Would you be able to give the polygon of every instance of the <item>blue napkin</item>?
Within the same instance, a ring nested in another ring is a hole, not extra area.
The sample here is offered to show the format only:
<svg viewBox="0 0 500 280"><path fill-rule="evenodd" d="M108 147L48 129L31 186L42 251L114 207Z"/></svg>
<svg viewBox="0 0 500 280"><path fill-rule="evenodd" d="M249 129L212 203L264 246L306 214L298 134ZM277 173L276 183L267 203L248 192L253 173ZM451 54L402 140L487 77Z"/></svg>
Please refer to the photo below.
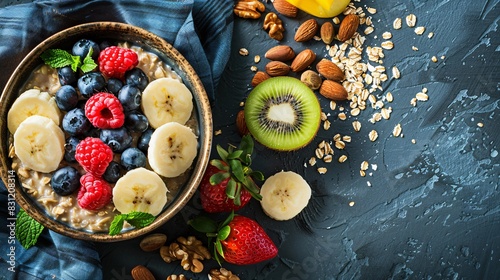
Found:
<svg viewBox="0 0 500 280"><path fill-rule="evenodd" d="M215 100L215 89L227 62L231 44L233 22L232 11L233 0L180 0L176 1L158 0L129 0L115 1L95 0L89 1L47 0L19 1L0 4L0 60L2 64L2 75L0 75L0 88L3 90L8 78L25 55L40 42L49 36L64 29L78 24L96 21L114 21L128 23L148 30L162 37L180 51L189 61L200 77L211 100ZM9 255L10 247L8 240L10 232L7 226L7 194L4 184L0 182L0 264L0 270L6 279L103 279L99 257L92 243L72 239L50 231L45 230L36 246L26 250L16 243L14 272L10 271Z"/></svg>

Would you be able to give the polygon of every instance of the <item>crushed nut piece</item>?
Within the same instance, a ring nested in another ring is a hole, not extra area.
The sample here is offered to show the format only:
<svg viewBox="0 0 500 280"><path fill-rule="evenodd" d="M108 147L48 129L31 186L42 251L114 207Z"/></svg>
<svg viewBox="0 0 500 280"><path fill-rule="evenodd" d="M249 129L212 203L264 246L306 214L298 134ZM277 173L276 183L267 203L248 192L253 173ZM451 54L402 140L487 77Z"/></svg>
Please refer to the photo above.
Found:
<svg viewBox="0 0 500 280"><path fill-rule="evenodd" d="M439 61L438 60L436 56L432 56L431 61L435 63Z"/></svg>
<svg viewBox="0 0 500 280"><path fill-rule="evenodd" d="M434 36L434 32L430 32L428 35L429 40L430 39Z"/></svg>
<svg viewBox="0 0 500 280"><path fill-rule="evenodd" d="M283 26L282 22L275 13L271 12L266 15L263 25L264 30L268 30L269 34L270 37L276 40L281 41L283 38L283 33L285 30Z"/></svg>
<svg viewBox="0 0 500 280"><path fill-rule="evenodd" d="M354 201L350 201L349 204L350 207L352 207L356 204L355 203Z"/></svg>
<svg viewBox="0 0 500 280"><path fill-rule="evenodd" d="M221 135L222 134L222 130L218 130L214 131L214 133L217 137L217 135Z"/></svg>
<svg viewBox="0 0 500 280"><path fill-rule="evenodd" d="M477 125L477 126L481 128L485 126L484 125L482 122L478 122Z"/></svg>

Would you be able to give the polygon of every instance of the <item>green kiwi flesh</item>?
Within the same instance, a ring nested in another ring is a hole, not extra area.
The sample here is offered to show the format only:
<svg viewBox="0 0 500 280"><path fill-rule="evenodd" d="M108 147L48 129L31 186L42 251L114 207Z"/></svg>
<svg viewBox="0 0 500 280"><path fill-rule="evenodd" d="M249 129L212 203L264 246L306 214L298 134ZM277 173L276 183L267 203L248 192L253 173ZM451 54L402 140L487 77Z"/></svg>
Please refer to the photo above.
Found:
<svg viewBox="0 0 500 280"><path fill-rule="evenodd" d="M245 103L244 111L245 121L248 128L253 137L260 143L265 146L272 149L282 151L292 151L303 147L310 143L316 135L319 128L321 109L319 101L313 91L299 80L293 77L283 76L270 78L262 82L251 91Z"/></svg>

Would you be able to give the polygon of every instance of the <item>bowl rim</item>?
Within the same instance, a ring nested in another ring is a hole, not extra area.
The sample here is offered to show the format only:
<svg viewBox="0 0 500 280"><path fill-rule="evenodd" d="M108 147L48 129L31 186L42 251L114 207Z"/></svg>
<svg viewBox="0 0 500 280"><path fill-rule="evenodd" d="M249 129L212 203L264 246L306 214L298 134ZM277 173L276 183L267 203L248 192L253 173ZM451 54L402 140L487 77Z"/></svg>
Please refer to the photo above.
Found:
<svg viewBox="0 0 500 280"><path fill-rule="evenodd" d="M45 214L39 206L32 207L33 200L23 189L17 178L15 185L15 200L28 214L47 228L63 235L77 239L90 241L109 242L128 240L150 232L164 224L178 213L187 203L196 192L209 160L212 145L213 125L212 114L209 99L201 80L185 57L169 43L159 36L143 28L120 22L102 21L81 24L70 27L55 33L41 42L24 57L7 81L0 97L0 104L4 104L9 94L13 90L18 92L26 80L21 79L23 69L33 63L34 57L39 57L43 51L62 42L67 38L85 34L91 31L127 32L127 35L132 36L146 37L155 42L155 49L174 61L177 65L169 65L183 78L183 82L193 91L193 101L197 110L198 126L199 133L198 138L198 154L195 160L190 176L175 198L151 224L143 228L130 230L114 235L110 235L106 232L98 233L89 232L72 228ZM9 171L12 170L8 163L8 145L9 133L6 127L6 117L8 109L3 111L0 120L0 128L5 131L0 131L0 144L2 148L0 154L2 167L0 171L2 179L9 193L11 192L9 182Z"/></svg>

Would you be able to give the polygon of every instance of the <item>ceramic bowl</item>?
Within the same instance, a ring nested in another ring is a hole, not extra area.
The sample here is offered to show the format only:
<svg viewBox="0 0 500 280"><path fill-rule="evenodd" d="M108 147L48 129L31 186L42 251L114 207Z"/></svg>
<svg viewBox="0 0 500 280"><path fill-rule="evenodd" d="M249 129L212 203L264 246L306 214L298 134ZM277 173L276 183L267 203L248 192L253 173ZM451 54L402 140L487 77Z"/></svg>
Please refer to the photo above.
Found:
<svg viewBox="0 0 500 280"><path fill-rule="evenodd" d="M120 23L110 22L95 22L72 27L52 35L37 46L22 60L8 81L0 99L1 108L0 129L1 159L1 173L3 181L9 190L15 187L15 198L18 204L31 216L49 229L64 235L77 239L106 242L124 240L136 237L152 231L166 222L182 209L196 191L209 159L212 142L212 119L209 100L202 84L199 78L187 60L170 44L158 36L138 27ZM198 154L184 181L176 191L169 193L169 200L162 213L158 215L153 223L143 228L126 230L119 234L111 236L105 232L94 233L81 229L73 228L49 216L22 187L17 177L14 184L8 180L13 160L9 156L9 132L7 128L7 113L16 98L22 91L24 85L35 68L43 63L39 56L46 50L57 48L71 50L71 46L77 41L83 38L98 40L106 40L128 42L142 47L156 54L179 75L193 94L194 110L193 118L196 124L198 139Z"/></svg>

